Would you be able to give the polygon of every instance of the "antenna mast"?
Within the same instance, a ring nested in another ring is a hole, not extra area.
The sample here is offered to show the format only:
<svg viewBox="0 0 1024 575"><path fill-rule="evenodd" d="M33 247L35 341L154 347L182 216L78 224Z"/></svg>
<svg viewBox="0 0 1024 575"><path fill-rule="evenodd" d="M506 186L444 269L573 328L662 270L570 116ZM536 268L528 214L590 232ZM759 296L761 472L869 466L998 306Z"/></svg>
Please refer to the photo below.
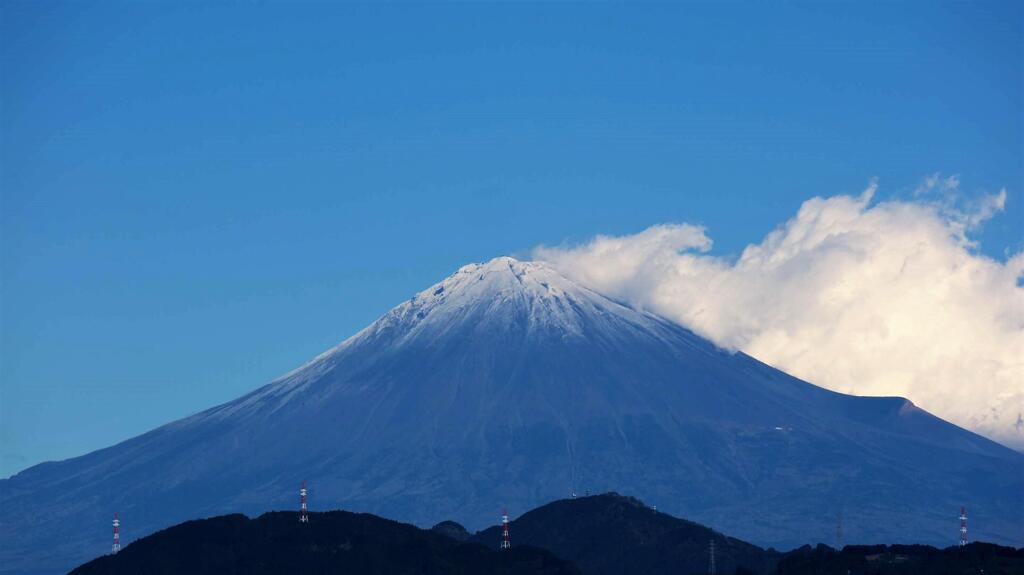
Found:
<svg viewBox="0 0 1024 575"><path fill-rule="evenodd" d="M961 548L967 545L967 516L965 507L962 506L960 512L960 534L959 545Z"/></svg>
<svg viewBox="0 0 1024 575"><path fill-rule="evenodd" d="M300 492L300 514L299 521L302 523L308 523L309 520L307 508L307 493L306 484L303 480Z"/></svg>
<svg viewBox="0 0 1024 575"><path fill-rule="evenodd" d="M120 524L119 515L115 511L112 524L113 528L113 534L112 553L115 554L119 552L121 547L120 542Z"/></svg>
<svg viewBox="0 0 1024 575"><path fill-rule="evenodd" d="M510 543L509 526L509 521L508 517L507 510L503 509L502 516L502 540L500 548L504 550L510 549L511 545Z"/></svg>

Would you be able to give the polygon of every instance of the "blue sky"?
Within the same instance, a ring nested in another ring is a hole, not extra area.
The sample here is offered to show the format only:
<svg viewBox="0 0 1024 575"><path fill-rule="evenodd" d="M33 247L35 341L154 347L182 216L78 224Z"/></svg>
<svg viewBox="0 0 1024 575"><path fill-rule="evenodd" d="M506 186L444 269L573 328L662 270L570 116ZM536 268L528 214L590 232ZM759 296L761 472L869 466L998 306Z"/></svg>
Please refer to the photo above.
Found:
<svg viewBox="0 0 1024 575"><path fill-rule="evenodd" d="M894 3L875 5L425 5L381 7L315 4L197 5L6 2L0 8L0 195L0 353L0 476L42 461L82 454L239 395L277 376L350 335L393 306L466 263L603 234L631 234L663 221L707 225L718 255L735 254L790 218L810 196L859 192L877 176L880 199L908 197L929 173L959 174L965 195L1007 190L1006 208L977 235L982 253L998 259L1023 248L1024 108L1021 7L1012 3Z"/></svg>

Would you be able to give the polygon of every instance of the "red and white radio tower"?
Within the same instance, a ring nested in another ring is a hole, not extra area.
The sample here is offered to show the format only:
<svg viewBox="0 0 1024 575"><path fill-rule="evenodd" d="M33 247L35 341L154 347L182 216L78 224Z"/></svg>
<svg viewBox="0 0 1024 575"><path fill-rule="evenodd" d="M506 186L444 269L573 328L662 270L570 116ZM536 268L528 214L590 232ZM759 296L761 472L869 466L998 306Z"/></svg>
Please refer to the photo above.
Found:
<svg viewBox="0 0 1024 575"><path fill-rule="evenodd" d="M307 491L305 481L303 481L300 491L300 516L299 520L303 523L308 523L309 520L307 508Z"/></svg>
<svg viewBox="0 0 1024 575"><path fill-rule="evenodd" d="M967 542L967 517L966 510L962 505L960 512L960 533L959 546L962 547L966 546Z"/></svg>
<svg viewBox="0 0 1024 575"><path fill-rule="evenodd" d="M503 509L502 516L502 536L501 549L510 549L511 545L510 541L509 528L509 521L507 511Z"/></svg>
<svg viewBox="0 0 1024 575"><path fill-rule="evenodd" d="M116 554L120 549L120 524L119 517L117 512L115 512L113 520L113 534L112 553Z"/></svg>

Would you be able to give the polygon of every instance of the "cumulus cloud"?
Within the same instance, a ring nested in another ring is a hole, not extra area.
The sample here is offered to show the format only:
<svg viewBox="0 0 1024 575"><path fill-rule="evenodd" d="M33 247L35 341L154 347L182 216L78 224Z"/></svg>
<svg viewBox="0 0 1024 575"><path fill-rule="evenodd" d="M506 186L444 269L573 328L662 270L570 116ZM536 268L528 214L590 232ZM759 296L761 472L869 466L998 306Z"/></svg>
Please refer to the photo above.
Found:
<svg viewBox="0 0 1024 575"><path fill-rule="evenodd" d="M899 395L952 422L1019 449L1024 446L1024 289L1017 283L1024 273L1024 253L1000 262L977 253L969 234L1004 207L1005 190L965 206L957 197L958 178L928 177L910 200L873 203L875 183L858 196L815 197L804 202L796 215L757 243L749 245L737 259L708 255L712 242L703 227L686 224L662 224L628 237L597 236L585 245L535 248L534 258L550 262L578 282L677 321L726 348L741 350L796 376L837 391L861 395Z"/></svg>

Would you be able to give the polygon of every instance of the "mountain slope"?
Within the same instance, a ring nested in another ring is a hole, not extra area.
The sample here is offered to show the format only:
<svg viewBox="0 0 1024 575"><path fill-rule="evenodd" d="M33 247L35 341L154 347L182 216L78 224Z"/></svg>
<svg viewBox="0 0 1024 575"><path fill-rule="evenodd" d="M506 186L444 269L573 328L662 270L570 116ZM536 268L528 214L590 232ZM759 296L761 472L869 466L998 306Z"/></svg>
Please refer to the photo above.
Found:
<svg viewBox="0 0 1024 575"><path fill-rule="evenodd" d="M404 303L340 345L272 383L238 399L108 448L66 461L36 466L0 483L0 573L56 573L106 548L111 512L120 510L126 539L191 518L240 511L254 516L268 509L294 508L298 483L309 480L312 507L358 509L425 525L450 517L474 529L494 521L504 504L513 512L586 490L631 492L660 507L761 545L790 546L829 538L841 510L848 542L916 541L942 543L956 537L955 515L962 503L971 509L972 532L991 541L1012 543L1024 540L1022 455L938 419L899 398L858 398L827 391L789 376L740 353L728 353L669 321L622 305L571 282L546 265L502 258L468 266Z"/></svg>

